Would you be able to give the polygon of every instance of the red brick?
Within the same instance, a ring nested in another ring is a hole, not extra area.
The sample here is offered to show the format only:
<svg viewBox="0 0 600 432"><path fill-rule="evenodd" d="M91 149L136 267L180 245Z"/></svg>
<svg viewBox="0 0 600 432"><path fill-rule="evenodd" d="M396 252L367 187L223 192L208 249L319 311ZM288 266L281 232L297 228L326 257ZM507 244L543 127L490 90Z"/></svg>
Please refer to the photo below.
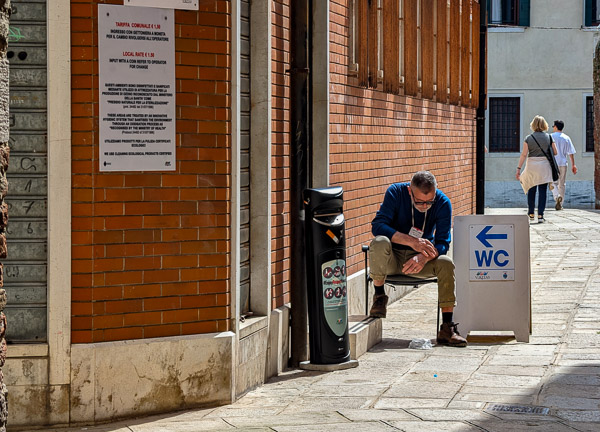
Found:
<svg viewBox="0 0 600 432"><path fill-rule="evenodd" d="M126 328L122 328L108 329L104 330L104 341L112 341L127 340L142 339L144 336L144 331L143 327L128 327Z"/></svg>
<svg viewBox="0 0 600 432"><path fill-rule="evenodd" d="M141 285L125 286L123 289L123 298L138 298L157 297L161 295L162 290L161 285L157 284L152 285L150 284L144 284L146 285Z"/></svg>
<svg viewBox="0 0 600 432"><path fill-rule="evenodd" d="M122 313L138 312L142 310L142 300L121 300L119 301L110 301L105 303L105 311L107 314Z"/></svg>
<svg viewBox="0 0 600 432"><path fill-rule="evenodd" d="M144 311L172 310L180 308L180 297L172 296L174 297L168 297L154 298L144 299Z"/></svg>
<svg viewBox="0 0 600 432"><path fill-rule="evenodd" d="M162 321L162 312L143 312L139 313L135 313L127 314L124 317L124 326L146 326L160 324Z"/></svg>
<svg viewBox="0 0 600 432"><path fill-rule="evenodd" d="M179 281L179 271L175 269L160 269L158 270L148 270L144 271L144 283L168 282Z"/></svg>
<svg viewBox="0 0 600 432"><path fill-rule="evenodd" d="M163 323L167 324L172 323L178 323L196 321L198 320L198 309L178 309L180 310L167 311L163 312Z"/></svg>
<svg viewBox="0 0 600 432"><path fill-rule="evenodd" d="M169 324L171 325L149 326L144 328L144 337L147 338L165 337L172 336L181 335L180 328L180 324Z"/></svg>

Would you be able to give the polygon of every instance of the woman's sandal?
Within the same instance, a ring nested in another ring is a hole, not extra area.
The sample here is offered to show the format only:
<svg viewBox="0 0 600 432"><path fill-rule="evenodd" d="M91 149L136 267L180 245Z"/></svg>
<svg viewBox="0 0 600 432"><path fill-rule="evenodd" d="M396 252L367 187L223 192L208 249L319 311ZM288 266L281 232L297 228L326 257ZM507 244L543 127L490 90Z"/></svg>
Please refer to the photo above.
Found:
<svg viewBox="0 0 600 432"><path fill-rule="evenodd" d="M544 223L545 221L544 217L542 216L538 216L538 223Z"/></svg>
<svg viewBox="0 0 600 432"><path fill-rule="evenodd" d="M534 216L534 214L530 214L528 215L530 220L533 221L534 219L535 214Z"/></svg>

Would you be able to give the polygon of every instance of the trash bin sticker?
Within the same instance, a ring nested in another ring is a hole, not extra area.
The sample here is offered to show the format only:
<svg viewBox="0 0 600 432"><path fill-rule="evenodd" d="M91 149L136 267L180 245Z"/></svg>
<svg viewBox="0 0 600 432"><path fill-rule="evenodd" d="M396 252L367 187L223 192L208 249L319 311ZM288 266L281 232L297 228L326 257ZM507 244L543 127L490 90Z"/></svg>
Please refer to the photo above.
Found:
<svg viewBox="0 0 600 432"><path fill-rule="evenodd" d="M469 259L470 265L470 281L515 281L514 242L514 225L469 225L470 243Z"/></svg>
<svg viewBox="0 0 600 432"><path fill-rule="evenodd" d="M345 260L339 259L322 263L322 273L323 303L324 313L327 323L333 332L338 336L343 336L347 327L347 294L346 275Z"/></svg>

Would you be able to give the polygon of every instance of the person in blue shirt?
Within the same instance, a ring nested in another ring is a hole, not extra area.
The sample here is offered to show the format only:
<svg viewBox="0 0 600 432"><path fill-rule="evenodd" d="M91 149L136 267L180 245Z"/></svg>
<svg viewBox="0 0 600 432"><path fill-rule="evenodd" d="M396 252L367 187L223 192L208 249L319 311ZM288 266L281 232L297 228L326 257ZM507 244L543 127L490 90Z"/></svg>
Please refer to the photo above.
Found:
<svg viewBox="0 0 600 432"><path fill-rule="evenodd" d="M449 198L438 188L434 175L428 171L419 171L413 175L410 183L394 183L387 189L384 200L372 223L372 233L375 237L371 242L369 251L370 263L370 273L375 289L370 316L377 318L386 318L388 298L384 290L386 275L403 274L418 278L437 277L439 301L442 312L443 322L437 337L438 344L464 347L468 342L458 333L457 326L452 320L454 307L456 302L455 289L455 269L453 261L447 254L451 238L452 207Z"/></svg>

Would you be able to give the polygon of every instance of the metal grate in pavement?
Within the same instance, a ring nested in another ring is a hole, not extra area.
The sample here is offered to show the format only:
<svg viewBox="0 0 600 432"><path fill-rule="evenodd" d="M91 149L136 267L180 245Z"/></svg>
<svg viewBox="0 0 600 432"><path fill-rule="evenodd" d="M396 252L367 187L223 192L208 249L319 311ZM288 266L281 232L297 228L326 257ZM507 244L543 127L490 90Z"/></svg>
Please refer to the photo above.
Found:
<svg viewBox="0 0 600 432"><path fill-rule="evenodd" d="M498 412L511 413L536 414L547 415L549 414L549 408L536 406L516 405L494 404L487 407L486 411Z"/></svg>

